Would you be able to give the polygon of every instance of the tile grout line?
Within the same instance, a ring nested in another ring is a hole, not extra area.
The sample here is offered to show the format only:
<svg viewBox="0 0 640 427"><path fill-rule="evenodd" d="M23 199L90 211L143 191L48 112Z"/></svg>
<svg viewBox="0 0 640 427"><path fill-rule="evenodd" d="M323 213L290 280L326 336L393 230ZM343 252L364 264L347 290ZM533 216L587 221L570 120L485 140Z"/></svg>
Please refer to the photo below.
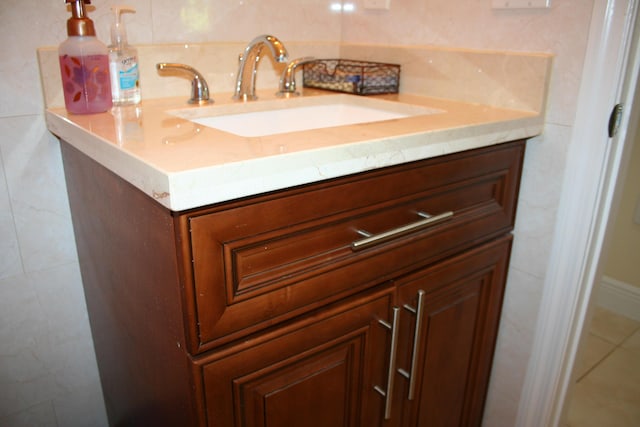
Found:
<svg viewBox="0 0 640 427"><path fill-rule="evenodd" d="M580 382L589 374L605 361L611 354L617 350L618 346L614 344L613 348L609 351L601 358L595 363L581 376L575 381L576 384Z"/></svg>
<svg viewBox="0 0 640 427"><path fill-rule="evenodd" d="M633 331L626 336L618 343L610 343L614 345L610 351L609 351L592 366L581 376L574 383L579 383L588 375L599 366L616 351L620 349L626 350L621 346L627 341L635 334L640 330L640 325L638 325ZM602 339L607 340L599 335L594 333L590 332L591 334Z"/></svg>
<svg viewBox="0 0 640 427"><path fill-rule="evenodd" d="M622 339L622 340L618 346L616 347L622 347L622 345L631 339L636 333L640 332L640 325L637 326L629 335Z"/></svg>

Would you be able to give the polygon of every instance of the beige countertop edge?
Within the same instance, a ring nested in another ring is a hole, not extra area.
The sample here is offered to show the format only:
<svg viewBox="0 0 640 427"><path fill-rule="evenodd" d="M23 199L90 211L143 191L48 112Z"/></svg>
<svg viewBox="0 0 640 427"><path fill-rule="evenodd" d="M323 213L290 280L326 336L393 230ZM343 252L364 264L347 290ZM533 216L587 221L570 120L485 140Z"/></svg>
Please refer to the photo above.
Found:
<svg viewBox="0 0 640 427"><path fill-rule="evenodd" d="M172 211L181 211L244 197L375 169L536 136L543 131L543 117L540 113L499 109L443 100L424 99L425 105L446 109L446 113L424 126L416 118L404 119L385 125L364 127L355 126L300 132L297 137L312 141L316 138L324 143L305 144L303 148L276 153L273 144L279 140L277 136L253 140L242 138L224 144L226 160L192 167L180 167L159 161L155 156L157 150L170 149L169 153L179 164L183 153L187 159L196 155L192 141L170 147L146 144L160 123L154 117L176 121L175 117L166 114L168 103L164 101L145 103L145 116L142 128L149 133L128 148L113 139L113 116L109 113L87 116L73 116L58 108L46 110L47 127L54 134L133 185ZM198 138L214 138L221 137L208 127ZM281 141L295 140L295 133L282 136ZM331 143L341 135L347 135L345 143ZM400 135L393 132L400 127L412 129ZM201 141L195 147L206 154L207 148ZM256 146L260 146L261 154L255 155ZM242 154L232 152L235 146ZM228 134L221 133L228 139L234 139Z"/></svg>

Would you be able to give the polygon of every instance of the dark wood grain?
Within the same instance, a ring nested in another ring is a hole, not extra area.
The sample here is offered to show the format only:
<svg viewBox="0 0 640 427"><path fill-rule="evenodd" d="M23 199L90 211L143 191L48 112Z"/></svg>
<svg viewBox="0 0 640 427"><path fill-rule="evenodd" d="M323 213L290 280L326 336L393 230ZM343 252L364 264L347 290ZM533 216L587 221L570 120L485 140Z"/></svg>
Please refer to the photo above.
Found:
<svg viewBox="0 0 640 427"><path fill-rule="evenodd" d="M111 426L178 426L193 425L195 420L194 407L191 396L193 387L189 375L190 358L186 351L181 292L172 214L157 203L72 147L63 143L62 148L65 172L85 295L107 411Z"/></svg>

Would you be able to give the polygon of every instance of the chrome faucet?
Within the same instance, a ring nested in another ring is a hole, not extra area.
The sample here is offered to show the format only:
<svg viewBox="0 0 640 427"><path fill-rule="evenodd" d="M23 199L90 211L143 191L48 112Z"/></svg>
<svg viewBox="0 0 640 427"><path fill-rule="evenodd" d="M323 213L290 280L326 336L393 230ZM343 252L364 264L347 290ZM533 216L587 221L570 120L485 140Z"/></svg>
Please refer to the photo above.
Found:
<svg viewBox="0 0 640 427"><path fill-rule="evenodd" d="M257 71L257 67L263 47L266 45L269 49L277 62L286 62L288 59L288 54L284 46L276 37L269 35L261 35L251 41L240 56L236 84L235 93L232 99L248 101L257 99L255 92L255 83Z"/></svg>
<svg viewBox="0 0 640 427"><path fill-rule="evenodd" d="M201 105L213 103L213 99L210 99L208 85L202 74L192 67L186 64L170 63L158 63L156 66L157 70L160 75L165 75L184 74L191 78L192 89L191 90L191 96L188 102L191 104L197 104Z"/></svg>
<svg viewBox="0 0 640 427"><path fill-rule="evenodd" d="M312 57L304 57L302 58L294 59L287 64L281 76L279 86L279 90L277 93L278 96L286 97L289 96L296 96L300 94L296 90L295 72L297 67L304 64L316 59Z"/></svg>

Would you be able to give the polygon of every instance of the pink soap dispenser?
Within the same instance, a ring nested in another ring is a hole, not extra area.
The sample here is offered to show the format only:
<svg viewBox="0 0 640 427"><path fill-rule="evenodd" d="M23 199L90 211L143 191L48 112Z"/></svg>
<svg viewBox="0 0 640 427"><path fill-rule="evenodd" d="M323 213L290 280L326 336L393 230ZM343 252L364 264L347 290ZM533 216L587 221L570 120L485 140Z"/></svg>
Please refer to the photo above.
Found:
<svg viewBox="0 0 640 427"><path fill-rule="evenodd" d="M72 16L67 22L67 28L68 38L59 47L59 58L66 109L71 113L82 114L99 113L108 111L112 106L112 97L109 72L109 59L107 46L96 38L94 23L86 15L85 4L90 4L90 0L65 0L65 4L70 3Z"/></svg>

